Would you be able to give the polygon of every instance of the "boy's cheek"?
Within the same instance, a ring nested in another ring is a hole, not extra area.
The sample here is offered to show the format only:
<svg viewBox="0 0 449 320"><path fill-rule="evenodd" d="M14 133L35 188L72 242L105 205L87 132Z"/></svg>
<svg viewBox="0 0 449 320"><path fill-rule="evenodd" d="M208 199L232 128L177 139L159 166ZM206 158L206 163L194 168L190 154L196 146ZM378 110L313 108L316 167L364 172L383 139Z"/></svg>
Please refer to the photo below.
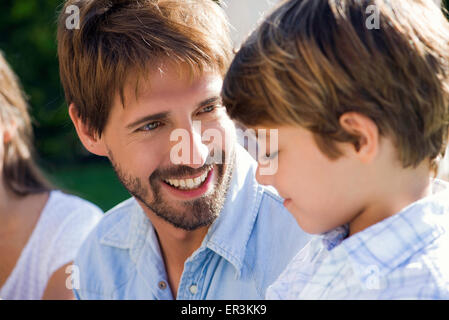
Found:
<svg viewBox="0 0 449 320"><path fill-rule="evenodd" d="M267 160L260 160L258 163L258 169L259 175L263 176L267 176L271 177L277 174L278 170L278 160L277 156L275 159Z"/></svg>
<svg viewBox="0 0 449 320"><path fill-rule="evenodd" d="M264 174L266 170L265 170L266 165L262 163L259 160L256 172L256 179L259 184L266 185L273 185L274 183L273 175L270 175Z"/></svg>

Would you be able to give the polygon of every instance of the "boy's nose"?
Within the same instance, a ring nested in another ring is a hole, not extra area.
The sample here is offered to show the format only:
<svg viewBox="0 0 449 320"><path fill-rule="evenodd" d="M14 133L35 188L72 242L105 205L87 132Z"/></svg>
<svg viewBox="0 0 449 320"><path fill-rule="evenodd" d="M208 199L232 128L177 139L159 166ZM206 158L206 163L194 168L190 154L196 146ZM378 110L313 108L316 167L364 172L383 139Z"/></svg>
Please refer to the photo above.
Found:
<svg viewBox="0 0 449 320"><path fill-rule="evenodd" d="M274 187L274 174L261 174L261 165L259 162L258 165L256 172L256 179L259 184L266 185L273 185Z"/></svg>

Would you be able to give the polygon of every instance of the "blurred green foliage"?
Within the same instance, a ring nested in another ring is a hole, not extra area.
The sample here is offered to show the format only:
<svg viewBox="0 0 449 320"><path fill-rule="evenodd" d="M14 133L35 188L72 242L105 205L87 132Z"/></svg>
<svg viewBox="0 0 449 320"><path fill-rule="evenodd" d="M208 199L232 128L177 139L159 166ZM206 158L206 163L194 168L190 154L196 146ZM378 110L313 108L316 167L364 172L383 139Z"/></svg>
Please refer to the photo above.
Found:
<svg viewBox="0 0 449 320"><path fill-rule="evenodd" d="M29 99L30 111L34 123L35 145L37 151L39 164L56 187L80 196L97 204L105 211L130 196L118 181L109 163L88 153L81 145L71 122L69 118L62 88L59 79L56 39L56 24L58 13L62 9L63 0L0 0L0 48L18 76Z"/></svg>
<svg viewBox="0 0 449 320"><path fill-rule="evenodd" d="M87 153L80 143L69 119L62 89L59 80L58 63L56 49L56 23L58 12L62 9L63 0L0 0L0 48L5 54L7 59L19 77L26 93L29 97L30 112L34 120L35 138L35 144L39 157L39 162L49 177L57 186L90 200L106 210L129 196L125 189L118 182L110 165ZM449 0L443 0L444 6L449 9Z"/></svg>
<svg viewBox="0 0 449 320"><path fill-rule="evenodd" d="M61 5L61 0L1 0L0 5L0 48L5 54L7 59L19 77L26 93L29 97L30 111L35 125L36 147L41 158L53 162L75 162L80 160L85 154L78 141L68 117L62 89L59 81L58 64L56 49L56 24L57 12Z"/></svg>
<svg viewBox="0 0 449 320"><path fill-rule="evenodd" d="M130 197L127 191L120 183L115 173L112 169L108 161L98 161L96 162L82 163L71 165L57 166L51 170L47 170L48 179L60 187L59 188L66 192L77 195L100 206L105 211L111 208L120 202Z"/></svg>

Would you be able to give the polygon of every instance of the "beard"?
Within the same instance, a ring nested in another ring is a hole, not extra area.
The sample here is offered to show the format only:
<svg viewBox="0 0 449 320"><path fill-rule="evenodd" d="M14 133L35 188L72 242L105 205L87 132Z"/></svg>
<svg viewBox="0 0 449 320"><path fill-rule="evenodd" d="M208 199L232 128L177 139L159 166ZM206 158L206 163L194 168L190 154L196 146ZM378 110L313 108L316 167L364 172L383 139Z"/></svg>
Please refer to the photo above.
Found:
<svg viewBox="0 0 449 320"><path fill-rule="evenodd" d="M168 168L161 169L157 169L149 176L147 184L142 183L141 179L126 173L121 168L114 160L109 150L109 156L112 166L119 180L128 192L159 217L177 228L189 231L195 230L201 227L211 225L219 215L223 207L230 184L235 163L235 149L232 148L229 164L225 162L226 156L224 151L222 151L223 158L221 162L217 163L210 163L208 160L203 167L195 169L188 166L180 165ZM212 192L208 191L200 197L190 201L175 201L166 199L161 191L161 183L166 183L162 180L179 177L192 176L205 172L211 168L214 168L214 174L218 177ZM152 197L149 196L149 190L151 190Z"/></svg>

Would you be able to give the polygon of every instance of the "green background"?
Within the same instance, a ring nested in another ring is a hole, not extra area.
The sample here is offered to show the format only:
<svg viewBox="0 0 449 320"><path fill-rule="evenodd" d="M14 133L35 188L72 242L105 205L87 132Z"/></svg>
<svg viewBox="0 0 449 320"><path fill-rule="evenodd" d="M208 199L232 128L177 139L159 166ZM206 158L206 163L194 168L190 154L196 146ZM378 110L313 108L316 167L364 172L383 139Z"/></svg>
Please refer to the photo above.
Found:
<svg viewBox="0 0 449 320"><path fill-rule="evenodd" d="M56 187L89 200L96 204L106 211L123 200L130 196L120 183L107 160L90 154L81 146L72 124L69 119L62 89L59 80L58 64L56 50L56 21L63 2L59 0L0 0L0 48L4 53L6 58L20 78L25 91L29 97L30 112L34 121L35 143L39 163L48 177ZM449 0L445 0L443 4L447 7Z"/></svg>
<svg viewBox="0 0 449 320"><path fill-rule="evenodd" d="M38 156L38 163L54 186L67 192L78 195L96 204L106 211L130 196L118 180L107 159L102 158L89 154L80 143L73 126L69 118L62 88L59 79L56 40L56 23L58 14L63 4L63 0L0 0L0 48L19 77L29 99L30 111L34 122L35 144Z"/></svg>

